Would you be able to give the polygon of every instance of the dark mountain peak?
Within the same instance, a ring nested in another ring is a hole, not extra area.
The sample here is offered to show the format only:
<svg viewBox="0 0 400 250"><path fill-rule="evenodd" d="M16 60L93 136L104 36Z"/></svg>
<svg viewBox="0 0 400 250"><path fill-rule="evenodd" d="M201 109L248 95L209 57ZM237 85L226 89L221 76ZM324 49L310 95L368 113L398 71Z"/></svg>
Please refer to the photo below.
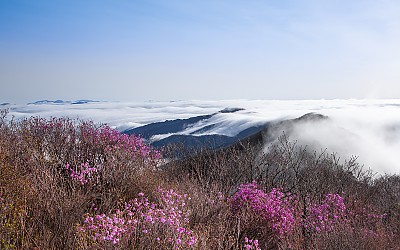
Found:
<svg viewBox="0 0 400 250"><path fill-rule="evenodd" d="M27 104L31 104L37 105L46 104L83 104L90 103L99 102L99 101L84 99L82 99L74 101L65 101L60 99L56 100L49 100L45 99L47 100L41 100L30 103Z"/></svg>
<svg viewBox="0 0 400 250"><path fill-rule="evenodd" d="M71 104L80 104L95 103L100 101L89 100L85 99L81 99L83 100L77 100L72 102Z"/></svg>
<svg viewBox="0 0 400 250"><path fill-rule="evenodd" d="M42 100L31 103L27 103L30 104L38 105L43 104L60 104L69 103L68 101L64 101L59 99L57 100Z"/></svg>
<svg viewBox="0 0 400 250"><path fill-rule="evenodd" d="M328 116L323 115L318 113L311 112L295 119L293 120L298 122L303 121L319 121L328 119Z"/></svg>
<svg viewBox="0 0 400 250"><path fill-rule="evenodd" d="M218 112L221 113L234 113L239 111L246 110L242 108L230 108L228 107L224 109Z"/></svg>
<svg viewBox="0 0 400 250"><path fill-rule="evenodd" d="M268 123L262 127L257 131L253 131L256 133L249 134L242 139L236 143L231 146L237 147L243 144L251 145L259 147L257 146L268 144L276 140L280 136L284 133L289 136L291 135L294 128L297 124L304 122L316 122L324 120L329 119L329 117L317 113L311 112L297 118L293 119L286 119L278 121Z"/></svg>

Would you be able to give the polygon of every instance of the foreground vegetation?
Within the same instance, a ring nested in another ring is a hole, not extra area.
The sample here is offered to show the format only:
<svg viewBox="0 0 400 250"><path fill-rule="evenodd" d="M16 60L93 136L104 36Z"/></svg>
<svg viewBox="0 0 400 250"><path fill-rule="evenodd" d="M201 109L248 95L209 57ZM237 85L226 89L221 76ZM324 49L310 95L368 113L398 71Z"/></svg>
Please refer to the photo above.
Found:
<svg viewBox="0 0 400 250"><path fill-rule="evenodd" d="M341 164L335 155L311 153L291 142L282 136L277 144L270 147L267 152L258 144L247 142L217 152L202 150L195 153L176 149L159 152L146 145L139 137L123 135L107 126L86 122L55 118L48 120L34 117L20 121L15 121L7 117L7 112L3 110L0 119L0 249L400 249L400 176L396 175L373 178L371 173L362 170L354 158Z"/></svg>

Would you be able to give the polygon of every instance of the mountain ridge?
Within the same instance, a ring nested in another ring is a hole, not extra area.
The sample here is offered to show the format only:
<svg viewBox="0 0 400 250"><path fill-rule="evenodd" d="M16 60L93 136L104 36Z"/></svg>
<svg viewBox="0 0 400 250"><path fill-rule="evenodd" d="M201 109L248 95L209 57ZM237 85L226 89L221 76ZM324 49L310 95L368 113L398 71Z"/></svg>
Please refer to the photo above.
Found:
<svg viewBox="0 0 400 250"><path fill-rule="evenodd" d="M159 148L170 145L176 144L180 144L187 148L204 148L217 149L231 146L245 141L254 143L264 141L268 143L276 139L277 135L281 134L285 131L289 133L297 123L318 121L328 119L328 117L320 114L311 112L297 118L271 122L267 122L261 125L257 125L251 126L239 131L235 136L229 136L215 133L211 134L206 134L207 131L219 124L212 124L199 128L188 134L182 133L186 128L193 126L197 123L207 121L219 113L236 112L244 109L235 109L231 110L225 109L213 114L207 115L196 116L185 119L180 119L168 120L161 122L157 122L134 128L122 132L129 135L132 134L139 135L154 147Z"/></svg>

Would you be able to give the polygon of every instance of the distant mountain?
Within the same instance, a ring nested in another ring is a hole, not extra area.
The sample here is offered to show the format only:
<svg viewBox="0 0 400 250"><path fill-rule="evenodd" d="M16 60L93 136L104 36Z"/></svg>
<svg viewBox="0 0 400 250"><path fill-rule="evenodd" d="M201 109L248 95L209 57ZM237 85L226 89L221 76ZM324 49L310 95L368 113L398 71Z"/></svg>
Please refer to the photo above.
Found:
<svg viewBox="0 0 400 250"><path fill-rule="evenodd" d="M167 145L176 144L181 144L188 148L198 148L205 147L215 149L226 147L231 145L257 133L261 131L267 127L267 124L263 126L257 126L251 127L242 131L235 136L229 136L214 134L197 136L191 135L172 135L164 139L159 140L152 143L153 147L162 147Z"/></svg>
<svg viewBox="0 0 400 250"><path fill-rule="evenodd" d="M185 129L190 128L195 128L195 125L201 122L207 124L207 121L211 119L219 113L232 112L236 112L243 109L235 109L231 110L225 109L217 113L209 115L197 116L186 119L181 119L169 120L162 122L153 123L132 129L126 130L122 133L129 134L135 134L139 135L146 140L156 148L174 144L178 144L182 145L186 148L197 148L206 147L212 149L219 149L237 145L244 143L254 145L267 144L277 140L278 137L284 133L290 137L296 125L308 122L318 122L329 119L328 117L314 113L309 113L295 119L290 119L266 123L261 125L253 126L244 129L234 136L228 136L220 134L207 134L207 131L211 129L215 126L219 126L219 124L215 124L205 126L198 129L194 129L190 134L184 133Z"/></svg>
<svg viewBox="0 0 400 250"><path fill-rule="evenodd" d="M181 119L169 120L161 122L152 123L147 125L132 129L125 130L123 133L128 134L136 134L149 141L153 136L165 134L172 134L177 133L182 131L186 128L195 124L200 121L209 119L214 115L204 115L200 116L193 117L186 119Z"/></svg>
<svg viewBox="0 0 400 250"><path fill-rule="evenodd" d="M293 134L296 126L309 122L314 123L325 121L329 119L329 117L319 114L310 112L300 117L293 119L288 119L280 121L270 122L269 125L265 127L261 130L243 139L238 143L249 143L252 145L260 145L265 146L277 140L279 136L285 135L290 138Z"/></svg>
<svg viewBox="0 0 400 250"><path fill-rule="evenodd" d="M139 127L122 131L126 134L134 134L139 135L155 147L161 147L173 144L181 144L188 148L193 148L206 147L214 149L225 147L256 133L264 129L268 125L266 124L248 127L242 130L233 136L229 136L212 132L216 128L223 125L211 120L217 115L222 114L233 113L244 110L240 108L226 108L214 114L197 116L185 119L166 120L166 121L153 123Z"/></svg>
<svg viewBox="0 0 400 250"><path fill-rule="evenodd" d="M81 104L94 103L99 102L101 101L90 100L82 99L84 100L80 100L72 101L71 104Z"/></svg>
<svg viewBox="0 0 400 250"><path fill-rule="evenodd" d="M41 101L36 101L32 103L27 103L30 104L38 105L45 104L63 104L70 103L69 101L57 100L39 100Z"/></svg>
<svg viewBox="0 0 400 250"><path fill-rule="evenodd" d="M33 102L28 104L40 105L45 104L59 104L57 105L66 104L82 104L98 102L100 101L88 100L85 99L73 101L66 101L58 99L59 100L42 100Z"/></svg>

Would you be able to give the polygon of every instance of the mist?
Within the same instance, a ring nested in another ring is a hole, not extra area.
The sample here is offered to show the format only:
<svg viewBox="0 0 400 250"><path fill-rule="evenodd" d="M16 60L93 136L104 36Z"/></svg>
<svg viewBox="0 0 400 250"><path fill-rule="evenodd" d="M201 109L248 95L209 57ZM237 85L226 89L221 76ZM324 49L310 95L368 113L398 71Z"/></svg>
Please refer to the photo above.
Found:
<svg viewBox="0 0 400 250"><path fill-rule="evenodd" d="M318 152L324 152L330 154L334 153L340 157L340 163L353 157L357 157L357 162L363 165L365 169L370 169L378 174L393 173L399 174L400 167L399 154L400 150L399 129L398 131L399 124L395 124L389 123L380 125L363 123L358 120L343 120L335 118L327 118L329 119L318 121L307 121L296 124L291 132L288 136L290 141L296 142L297 145L306 146L308 150ZM393 128L397 125L397 129Z"/></svg>
<svg viewBox="0 0 400 250"><path fill-rule="evenodd" d="M241 108L244 109L234 113L220 113L205 121L201 121L179 133L187 134L213 124L212 129L197 135L215 134L234 136L249 127L287 119L293 119L311 112L321 114L328 117L328 119L298 123L294 128L289 139L316 151L336 152L343 161L353 156L358 156L358 162L380 174L389 173L400 173L400 100L352 100L236 100L202 101L198 100L186 101L113 102L98 102L76 105L70 103L58 104L36 104L16 105L10 104L5 106L16 119L32 116L48 117L69 117L73 119L77 118L107 124L120 131L131 128L139 127L150 123L168 120L189 118L195 116L213 114L226 108ZM158 135L159 138L164 138L170 135Z"/></svg>

